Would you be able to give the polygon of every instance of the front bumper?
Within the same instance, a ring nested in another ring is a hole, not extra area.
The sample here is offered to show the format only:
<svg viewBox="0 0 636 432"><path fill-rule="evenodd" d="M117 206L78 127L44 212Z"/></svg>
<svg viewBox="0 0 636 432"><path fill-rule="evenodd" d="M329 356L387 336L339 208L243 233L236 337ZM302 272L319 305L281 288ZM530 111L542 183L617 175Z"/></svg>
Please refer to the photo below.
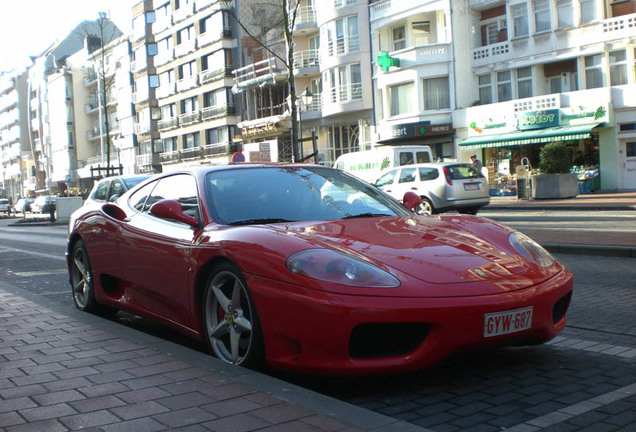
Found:
<svg viewBox="0 0 636 432"><path fill-rule="evenodd" d="M341 295L314 290L248 275L247 282L255 302L263 329L268 364L274 368L333 375L349 375L412 371L427 367L455 352L489 347L546 342L556 336L566 325L565 315L573 287L573 279L570 272L565 269L549 280L529 288L503 294L473 297L447 298L402 298ZM514 333L484 338L484 314L520 309L533 306L533 322L529 329ZM387 344L387 338L395 340Z"/></svg>

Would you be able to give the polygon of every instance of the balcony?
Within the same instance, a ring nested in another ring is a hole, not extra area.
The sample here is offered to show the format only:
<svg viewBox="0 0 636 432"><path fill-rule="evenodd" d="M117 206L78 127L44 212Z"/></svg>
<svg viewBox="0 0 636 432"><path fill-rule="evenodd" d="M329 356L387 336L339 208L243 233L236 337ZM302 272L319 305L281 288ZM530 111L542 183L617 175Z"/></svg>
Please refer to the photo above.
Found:
<svg viewBox="0 0 636 432"><path fill-rule="evenodd" d="M202 71L199 75L199 80L202 85L208 82L214 81L219 79L232 77L232 71L233 67L229 65L224 68L213 70Z"/></svg>
<svg viewBox="0 0 636 432"><path fill-rule="evenodd" d="M174 51L176 57L180 57L185 55L196 50L197 45L196 44L197 39L193 37L193 39L188 40L181 43L175 46Z"/></svg>
<svg viewBox="0 0 636 432"><path fill-rule="evenodd" d="M160 157L161 162L176 162L180 161L180 154L178 150L173 151L165 152L164 152L159 155Z"/></svg>
<svg viewBox="0 0 636 432"><path fill-rule="evenodd" d="M153 34L157 34L170 27L173 23L172 16L162 16L157 19L152 25L152 32Z"/></svg>
<svg viewBox="0 0 636 432"><path fill-rule="evenodd" d="M341 55L355 52L359 52L360 46L359 36L357 34L356 36L346 37L340 37L328 42L326 49L328 56Z"/></svg>
<svg viewBox="0 0 636 432"><path fill-rule="evenodd" d="M150 132L151 128L150 124L148 123L135 123L135 133L138 134L145 134Z"/></svg>
<svg viewBox="0 0 636 432"><path fill-rule="evenodd" d="M218 32L209 30L204 33L200 34L197 38L197 46L200 48L205 46L219 41L225 39L232 38L232 32L230 28L224 28Z"/></svg>
<svg viewBox="0 0 636 432"><path fill-rule="evenodd" d="M202 147L198 146L196 147L188 148L180 150L180 158L183 160L193 159L202 157L201 156L201 148Z"/></svg>
<svg viewBox="0 0 636 432"><path fill-rule="evenodd" d="M225 142L223 143L218 143L208 144L202 147L202 156L213 156L223 154L228 154L230 150L230 142Z"/></svg>
<svg viewBox="0 0 636 432"><path fill-rule="evenodd" d="M143 168L158 164L159 162L159 155L157 154L143 154L136 156L136 165ZM147 172L147 170L146 170L142 172Z"/></svg>
<svg viewBox="0 0 636 432"><path fill-rule="evenodd" d="M99 108L99 104L97 100L92 100L85 104L85 113L88 114L95 111Z"/></svg>
<svg viewBox="0 0 636 432"><path fill-rule="evenodd" d="M199 110L188 113L182 114L178 117L179 119L179 126L183 126L197 122L200 120L201 114Z"/></svg>
<svg viewBox="0 0 636 432"><path fill-rule="evenodd" d="M181 92L195 87L199 84L198 74L194 74L194 75L189 76L177 81L176 85L177 91Z"/></svg>
<svg viewBox="0 0 636 432"><path fill-rule="evenodd" d="M181 21L185 19L191 15L194 11L194 2L190 3L192 4L185 4L181 7L180 8L173 11L173 23L176 23Z"/></svg>
<svg viewBox="0 0 636 432"><path fill-rule="evenodd" d="M147 67L147 62L146 58L142 58L137 60L136 60L131 63L131 71L135 73L141 71Z"/></svg>
<svg viewBox="0 0 636 432"><path fill-rule="evenodd" d="M267 84L273 84L287 80L288 74L286 67L279 59L273 57L266 60L260 61L233 71L236 91L240 92L246 89Z"/></svg>
<svg viewBox="0 0 636 432"><path fill-rule="evenodd" d="M339 103L363 99L362 98L362 83L354 83L331 88L330 92L331 96L331 103L341 102Z"/></svg>
<svg viewBox="0 0 636 432"><path fill-rule="evenodd" d="M391 57L399 59L400 64L399 69L402 70L406 68L448 62L452 61L452 52L451 45L446 43L442 43L438 44L433 44L408 48L395 52L391 53Z"/></svg>
<svg viewBox="0 0 636 432"><path fill-rule="evenodd" d="M170 82L172 83L163 84L157 88L156 87L155 93L157 98L164 98L176 93L176 83L174 82Z"/></svg>
<svg viewBox="0 0 636 432"><path fill-rule="evenodd" d="M175 128L179 125L178 117L171 117L173 118L164 119L159 121L158 124L158 130L163 131Z"/></svg>
<svg viewBox="0 0 636 432"><path fill-rule="evenodd" d="M84 87L89 87L96 84L97 82L97 75L94 70L90 69L86 76L85 75L82 81Z"/></svg>
<svg viewBox="0 0 636 432"><path fill-rule="evenodd" d="M222 105L224 106L219 106L207 107L201 110L201 121L211 120L224 117L230 115L235 115L236 111L234 106L228 106Z"/></svg>
<svg viewBox="0 0 636 432"><path fill-rule="evenodd" d="M538 38L530 37L521 43L511 40L476 48L472 50L474 68L492 65L499 62L513 61L533 57L545 56L546 60L550 59L557 60L552 54L558 52L560 58L576 57L580 55L581 47L590 46L631 38L636 30L636 13L608 19L588 26L565 29L550 33L542 33Z"/></svg>
<svg viewBox="0 0 636 432"><path fill-rule="evenodd" d="M316 18L316 11L314 7L310 6L303 6L298 9L294 29L294 33L303 35L312 33L318 31L318 28Z"/></svg>
<svg viewBox="0 0 636 432"><path fill-rule="evenodd" d="M154 65L157 66L161 66L169 62L174 58L174 54L175 54L174 48L170 48L170 49L161 52L157 54L154 58Z"/></svg>
<svg viewBox="0 0 636 432"><path fill-rule="evenodd" d="M293 57L293 64L294 74L303 76L320 73L319 66L319 50L315 49L310 50L295 51Z"/></svg>

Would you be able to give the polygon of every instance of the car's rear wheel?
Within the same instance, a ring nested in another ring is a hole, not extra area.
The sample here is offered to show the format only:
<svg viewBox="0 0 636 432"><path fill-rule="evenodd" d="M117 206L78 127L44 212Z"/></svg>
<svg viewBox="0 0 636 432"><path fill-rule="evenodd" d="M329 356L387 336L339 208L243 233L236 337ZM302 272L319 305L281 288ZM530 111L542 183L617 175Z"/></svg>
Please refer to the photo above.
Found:
<svg viewBox="0 0 636 432"><path fill-rule="evenodd" d="M458 211L459 213L464 214L476 215L477 214L479 209L477 208L469 208L467 209L463 209Z"/></svg>
<svg viewBox="0 0 636 432"><path fill-rule="evenodd" d="M429 215L434 214L435 210L431 202L428 198L422 196L422 200L420 204L414 209L417 214L425 215Z"/></svg>
<svg viewBox="0 0 636 432"><path fill-rule="evenodd" d="M78 309L86 312L95 313L106 315L114 315L118 310L109 306L102 305L96 301L94 293L94 286L91 265L85 245L80 239L73 247L72 256L71 276L72 292L75 305Z"/></svg>
<svg viewBox="0 0 636 432"><path fill-rule="evenodd" d="M215 268L207 285L204 295L202 317L206 342L210 350L221 360L230 364L253 368L258 368L262 366L264 361L264 347L262 333L255 305L247 287L246 282L241 272L235 265L228 263L222 263Z"/></svg>

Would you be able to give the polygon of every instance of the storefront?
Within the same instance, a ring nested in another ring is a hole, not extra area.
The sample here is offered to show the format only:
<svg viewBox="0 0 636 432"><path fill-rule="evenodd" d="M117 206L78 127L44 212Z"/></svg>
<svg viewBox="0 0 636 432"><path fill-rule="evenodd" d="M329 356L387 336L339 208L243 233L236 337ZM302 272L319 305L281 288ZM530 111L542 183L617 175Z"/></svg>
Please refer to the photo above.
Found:
<svg viewBox="0 0 636 432"><path fill-rule="evenodd" d="M577 173L581 182L581 194L600 188L600 167L598 130L608 121L608 106L602 105L592 108L579 107L520 112L504 115L499 118L490 117L470 122L469 138L459 143L460 150L475 153L487 169L487 175L492 195L516 195L517 177L529 173L539 173L539 156L541 149L546 143L558 141L564 142L570 153L572 164L571 171Z"/></svg>
<svg viewBox="0 0 636 432"><path fill-rule="evenodd" d="M451 124L433 124L429 121L422 122L399 124L384 124L378 127L378 143L385 145L426 145L430 146L435 159L455 158L453 145L454 131Z"/></svg>

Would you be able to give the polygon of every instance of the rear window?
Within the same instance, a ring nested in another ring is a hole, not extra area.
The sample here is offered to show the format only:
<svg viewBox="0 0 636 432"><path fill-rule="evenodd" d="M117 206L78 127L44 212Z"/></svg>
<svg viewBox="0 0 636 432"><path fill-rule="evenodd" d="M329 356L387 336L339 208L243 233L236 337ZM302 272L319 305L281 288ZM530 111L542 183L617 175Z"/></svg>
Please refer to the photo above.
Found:
<svg viewBox="0 0 636 432"><path fill-rule="evenodd" d="M460 164L456 165L451 165L447 167L449 171L451 179L456 180L476 178L483 178L483 175L471 164Z"/></svg>

